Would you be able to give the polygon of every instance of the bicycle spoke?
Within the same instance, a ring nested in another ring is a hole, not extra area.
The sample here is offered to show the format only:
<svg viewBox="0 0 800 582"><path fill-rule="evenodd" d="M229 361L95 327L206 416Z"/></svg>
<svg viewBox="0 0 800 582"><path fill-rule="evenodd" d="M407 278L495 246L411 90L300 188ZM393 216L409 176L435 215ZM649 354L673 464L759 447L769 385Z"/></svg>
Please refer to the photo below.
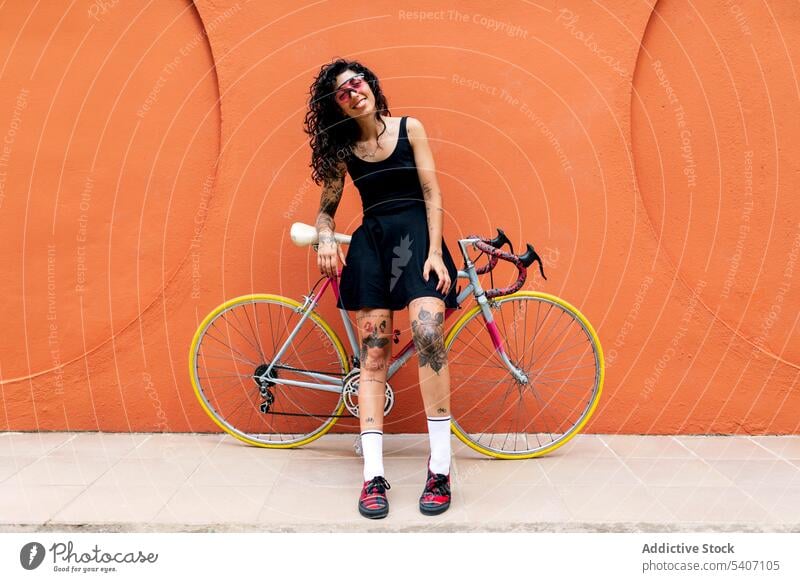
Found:
<svg viewBox="0 0 800 582"><path fill-rule="evenodd" d="M525 320L523 326L523 347L526 343L527 333L527 315L528 313L527 304L525 304L524 313L525 311ZM521 356L523 360L522 362L523 366L525 365L524 360L525 356L524 351L521 355Z"/></svg>
<svg viewBox="0 0 800 582"><path fill-rule="evenodd" d="M475 385L480 384L484 384L492 386L499 384L497 380L486 380L469 378L464 381L464 384ZM451 374L451 378L453 377Z"/></svg>
<svg viewBox="0 0 800 582"><path fill-rule="evenodd" d="M548 353L546 352L542 353L538 356L536 356L534 351L531 352L531 367L535 361L538 365L541 361L546 360L545 365L549 365L558 354L561 353L561 349L553 353ZM547 345L548 348L554 344L563 333L569 329L569 324L563 330L559 332L557 337ZM563 343L564 339L562 339L556 347L560 347L561 343ZM550 332L548 332L549 337Z"/></svg>
<svg viewBox="0 0 800 582"><path fill-rule="evenodd" d="M507 399L510 392L514 390L514 386L513 383L509 382L509 386L506 390L502 400L498 404L498 410L502 410L504 404ZM489 416L497 419L502 418L503 414L499 414L495 415L489 415Z"/></svg>
<svg viewBox="0 0 800 582"><path fill-rule="evenodd" d="M537 302L537 310L536 321L532 335L531 344L531 362L535 351L535 343L539 332L540 326L544 324L544 317L542 320L540 325L540 318L541 302ZM523 365L527 368L530 364L530 362L524 362L523 360ZM523 359L527 351L527 347L523 353ZM548 316L551 311L548 310Z"/></svg>
<svg viewBox="0 0 800 582"><path fill-rule="evenodd" d="M564 314L564 311L558 309L558 314L555 318L555 322L551 320L553 319L552 313L555 306L548 303L548 311L546 316L543 320L541 330L544 335L538 338L539 345L541 353L541 346L548 341L554 329L556 329ZM535 355L536 351L532 346L531 354L532 358ZM545 322L550 319L547 326L545 328ZM568 323L565 329L568 329L570 321Z"/></svg>
<svg viewBox="0 0 800 582"><path fill-rule="evenodd" d="M258 319L258 303L254 302L252 303L254 326L254 335L257 339L262 358L266 361L265 352L263 348L261 337L261 330Z"/></svg>
<svg viewBox="0 0 800 582"><path fill-rule="evenodd" d="M483 362L475 363L464 363L459 362L459 363L454 365L465 367L475 367L483 369L484 368L492 368L502 370L507 372L508 368L504 365L496 364L491 364Z"/></svg>
<svg viewBox="0 0 800 582"><path fill-rule="evenodd" d="M268 446L307 440L335 422L335 414L341 403L340 386L316 379L316 374L344 377L346 364L340 348L321 324L311 317L303 321L304 329L294 329L299 321L295 307L277 300L247 299L220 310L197 338L194 357L195 371L193 378L199 395L205 402L207 411L223 424L227 431ZM272 368L277 380L301 379L336 388L335 392L316 387L273 384L267 388L272 396L269 410L262 414L259 407L266 401L255 381L254 372L257 367L271 362L265 350L271 341L273 350L287 342L286 356ZM287 344L290 332L296 333Z"/></svg>
<svg viewBox="0 0 800 582"><path fill-rule="evenodd" d="M234 377L239 376L248 378L252 378L251 376L245 375L227 374L229 375L219 376L202 376L198 375L198 378L203 379L216 379L229 378L232 376Z"/></svg>
<svg viewBox="0 0 800 582"><path fill-rule="evenodd" d="M237 411L249 400L246 394L245 394L244 398L242 398L238 405L230 412L230 416L234 416Z"/></svg>
<svg viewBox="0 0 800 582"><path fill-rule="evenodd" d="M522 417L522 412L524 400L521 393L518 399L517 411L518 427L518 431L514 434L518 435L524 427L520 426L523 422ZM514 438L514 450L517 451L517 443L518 437L516 436Z"/></svg>
<svg viewBox="0 0 800 582"><path fill-rule="evenodd" d="M227 344L210 333L210 328L206 333L209 338L213 339L230 350L238 355L243 359L249 363L254 365L258 365L256 363L249 359L243 354L238 350ZM215 323L211 323L211 327L215 327Z"/></svg>
<svg viewBox="0 0 800 582"><path fill-rule="evenodd" d="M538 393L534 390L531 391L535 399L540 400ZM553 437L552 432L548 431L547 433L550 437L552 442L554 441ZM541 409L542 413L545 413L546 407L547 406L542 406ZM552 426L558 426L558 422L554 422Z"/></svg>
<svg viewBox="0 0 800 582"><path fill-rule="evenodd" d="M236 357L231 354L227 354L226 356L218 356L210 355L206 353L210 348L203 348L202 355L203 359L214 359L230 361L232 357L236 361L242 362L252 367L257 367L254 362L246 361ZM221 351L217 353L222 353Z"/></svg>
<svg viewBox="0 0 800 582"><path fill-rule="evenodd" d="M264 359L263 355L260 351L256 343L253 342L240 330L238 326L232 324L232 322L228 322L228 325L234 329L250 346L255 349L257 355ZM239 323L239 317L235 311L232 310L227 313L233 313L233 315Z"/></svg>
<svg viewBox="0 0 800 582"><path fill-rule="evenodd" d="M571 413L573 409L569 407L558 398L556 393L552 393L547 401L547 406L560 407L567 411ZM543 400L540 393L535 387L530 387L529 390L534 396L537 401Z"/></svg>
<svg viewBox="0 0 800 582"><path fill-rule="evenodd" d="M500 311L495 317L509 359L528 376L528 384L521 388L496 351L487 358L485 337L480 340L474 326L481 327L477 311L456 333L451 343L451 380L455 389L453 397L453 420L465 436L485 450L508 454L529 456L563 439L585 415L595 397L599 376L586 377L580 373L597 367L597 353L591 336L572 310L546 299L532 296L514 297L498 303Z"/></svg>
<svg viewBox="0 0 800 582"><path fill-rule="evenodd" d="M547 346L544 351L546 354L548 349L569 329L572 322L572 320L568 320L566 325L558 334ZM559 320L561 319L561 315L565 314L564 313L563 310L559 316ZM553 330L557 327L553 326Z"/></svg>
<svg viewBox="0 0 800 582"><path fill-rule="evenodd" d="M468 347L472 348L478 354L483 356L488 359L494 359L495 357L493 353L488 351L488 350L482 354L472 344L471 342L464 344ZM478 341L478 345L484 347L482 343L480 343L480 338L478 338L476 334L471 330L467 329L467 331Z"/></svg>
<svg viewBox="0 0 800 582"><path fill-rule="evenodd" d="M551 373L569 370L573 370L590 367L595 368L594 362L590 364L587 364L571 366L570 367L553 369L544 367L540 369L546 370Z"/></svg>
<svg viewBox="0 0 800 582"><path fill-rule="evenodd" d="M271 304L267 302L267 311L270 322L270 336L272 341L273 347L273 353L277 352L278 348L276 344L274 332L275 326L272 321Z"/></svg>
<svg viewBox="0 0 800 582"><path fill-rule="evenodd" d="M485 399L489 397L492 392L491 390L487 390L482 393L482 397L478 401L474 403L473 407L465 411L465 416L471 413L480 406L482 406ZM462 394L469 393L473 384L472 380L471 382L465 384L465 387L457 391ZM500 384L495 382L493 385L499 388Z"/></svg>
<svg viewBox="0 0 800 582"><path fill-rule="evenodd" d="M546 391L551 394L558 394L560 395L565 394L576 399L583 399L586 395L586 391L584 390L577 392L565 386L561 383L559 383L558 387L554 388L546 382L538 382L533 383L534 388L542 392Z"/></svg>
<svg viewBox="0 0 800 582"><path fill-rule="evenodd" d="M505 450L507 441L510 434L510 432L506 432L505 438L502 445L501 444L501 448ZM512 416L512 422L511 427L513 428L514 425L513 418Z"/></svg>
<svg viewBox="0 0 800 582"><path fill-rule="evenodd" d="M250 374L243 374L229 370L223 370L215 368L210 368L206 367L203 371L221 372L229 375L248 378L252 379L254 375Z"/></svg>
<svg viewBox="0 0 800 582"><path fill-rule="evenodd" d="M230 388L237 387L241 388L245 386L239 378L228 378L229 382L227 383L217 382L213 383L209 392L212 393L219 392L225 390L227 391Z"/></svg>
<svg viewBox="0 0 800 582"><path fill-rule="evenodd" d="M230 346L233 346L233 337L230 332L232 330L236 331L240 337L241 336L245 341L244 345L239 342L236 343L237 346L241 346L242 352L244 352L246 347L249 353L249 348L255 348L256 356L254 357L258 358L259 356L258 351L254 344L246 337L240 329L229 320L226 312L226 317L224 317L226 327L228 332L227 335L231 342ZM244 356L244 353L241 354Z"/></svg>
<svg viewBox="0 0 800 582"><path fill-rule="evenodd" d="M508 413L510 409L514 407L514 402L512 401L508 408L504 409L502 405L500 406L501 410L499 414L495 416L498 420L505 417ZM506 437L503 442L500 448L505 451L505 446L507 442L509 431L507 431L504 433ZM512 389L516 388L512 384ZM504 400L502 404L505 404L505 397ZM513 429L513 421L511 426ZM492 434L497 434L496 432Z"/></svg>
<svg viewBox="0 0 800 582"><path fill-rule="evenodd" d="M565 347L561 347L558 351L553 354L555 355L561 353L566 352L576 347L581 346L591 348L591 344L586 338L582 338L582 339L576 342ZM544 358L544 355L540 356Z"/></svg>
<svg viewBox="0 0 800 582"><path fill-rule="evenodd" d="M571 380L560 379L554 378L547 376L537 377L537 382L542 383L565 383L572 384L576 386L582 386L576 383ZM587 378L575 378L581 380L593 380L596 378L591 378L585 377ZM544 378L545 380L540 379Z"/></svg>
<svg viewBox="0 0 800 582"><path fill-rule="evenodd" d="M250 406L249 407L249 412L246 424L243 426L248 427L253 427L254 425L252 423L253 415L255 412L257 407L256 405L252 405ZM255 404L253 403L251 402L251 404ZM250 431L248 432L252 432L254 431ZM264 420L263 418L262 421Z"/></svg>
<svg viewBox="0 0 800 582"><path fill-rule="evenodd" d="M245 316L256 343L256 348L263 362L267 360L263 350L261 345L260 336L256 331L251 320L245 305L244 312ZM253 305L254 316L255 318L255 303Z"/></svg>
<svg viewBox="0 0 800 582"><path fill-rule="evenodd" d="M580 359L586 357L586 352L582 352L566 358L559 359L559 363L563 362L567 362ZM572 348L565 348L557 353L562 353ZM580 344L574 344L575 346ZM594 363L590 364L594 366Z"/></svg>
<svg viewBox="0 0 800 582"><path fill-rule="evenodd" d="M545 344L549 340L551 335L553 334L553 330L557 328L558 321L564 313L563 311L559 313L559 317L554 324L547 327L545 332L543 336L539 338L539 353L542 353L544 351L541 346ZM536 354L536 349L531 349L531 355ZM565 330L569 329L569 321L564 329ZM558 337L556 335L556 340Z"/></svg>

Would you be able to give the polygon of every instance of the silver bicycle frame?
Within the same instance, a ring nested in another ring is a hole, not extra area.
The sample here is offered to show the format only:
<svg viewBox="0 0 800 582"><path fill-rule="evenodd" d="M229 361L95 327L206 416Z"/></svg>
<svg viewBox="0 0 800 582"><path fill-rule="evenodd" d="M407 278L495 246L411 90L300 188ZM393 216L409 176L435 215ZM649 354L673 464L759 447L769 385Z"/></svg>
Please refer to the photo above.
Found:
<svg viewBox="0 0 800 582"><path fill-rule="evenodd" d="M303 306L294 309L302 316L270 363L262 376L255 379L269 379L270 383L310 388L337 393L342 391L344 382L342 378L305 370L295 370L299 373L328 383L306 382L281 378L269 378L269 373L289 347L331 282L329 277L318 293L305 296ZM465 260L466 270L459 270L457 277L470 280L468 284L457 296L459 306L471 294L475 296L487 325L493 324L494 318L490 308L490 300L487 299L478 279L474 262L469 258L468 246L482 239L468 238L457 241ZM347 310L339 308L340 313L353 354L360 353L356 334L349 316ZM402 367L415 352L413 344L409 344L390 365L387 371L387 381ZM523 372L513 365L500 344L497 349L501 359L520 382L527 382L527 378Z"/></svg>

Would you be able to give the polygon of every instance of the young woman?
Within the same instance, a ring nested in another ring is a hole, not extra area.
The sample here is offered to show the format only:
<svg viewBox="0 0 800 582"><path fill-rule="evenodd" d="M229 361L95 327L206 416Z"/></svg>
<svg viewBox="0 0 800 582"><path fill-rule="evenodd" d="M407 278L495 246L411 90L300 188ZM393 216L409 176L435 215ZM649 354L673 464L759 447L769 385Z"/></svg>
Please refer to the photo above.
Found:
<svg viewBox="0 0 800 582"><path fill-rule="evenodd" d="M387 483L382 460L383 415L387 363L391 355L392 312L408 308L414 343L418 356L420 386L428 422L430 449L427 478L419 505L422 514L435 515L447 510L450 504L450 380L443 337L444 307L456 307L456 267L442 236L443 207L431 152L422 123L413 117L392 117L375 73L358 62L338 59L322 67L310 90L309 110L305 119L305 131L310 137L312 178L323 187L316 225L319 237L318 265L324 276L337 276L337 257L343 261L338 308L355 311L360 341L359 415L364 463L364 481L358 506L362 516L379 519L388 515ZM333 238L335 227L334 216L342 195L345 173L349 173L362 198L363 222L353 233L346 257Z"/></svg>

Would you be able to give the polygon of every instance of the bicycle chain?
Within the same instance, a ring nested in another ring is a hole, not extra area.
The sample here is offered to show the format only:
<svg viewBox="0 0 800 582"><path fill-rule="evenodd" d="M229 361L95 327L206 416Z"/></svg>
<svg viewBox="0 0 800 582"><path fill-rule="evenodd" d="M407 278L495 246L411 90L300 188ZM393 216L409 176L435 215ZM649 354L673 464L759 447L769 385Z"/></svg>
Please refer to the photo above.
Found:
<svg viewBox="0 0 800 582"><path fill-rule="evenodd" d="M324 414L302 413L294 413L278 412L269 410L263 414L269 414L287 416L298 416L318 418L340 418L353 417L349 414ZM349 374L324 371L301 369L285 365L275 364L273 368L292 370L330 375L343 377Z"/></svg>
<svg viewBox="0 0 800 582"><path fill-rule="evenodd" d="M300 416L318 418L348 418L346 417L354 418L349 414L322 414L300 413L295 413L275 412L271 410L264 414L269 414L289 416Z"/></svg>
<svg viewBox="0 0 800 582"><path fill-rule="evenodd" d="M285 369L289 370L314 373L327 375L334 376L338 376L345 377L348 373L340 373L325 371L302 369L285 365L275 364L273 368Z"/></svg>

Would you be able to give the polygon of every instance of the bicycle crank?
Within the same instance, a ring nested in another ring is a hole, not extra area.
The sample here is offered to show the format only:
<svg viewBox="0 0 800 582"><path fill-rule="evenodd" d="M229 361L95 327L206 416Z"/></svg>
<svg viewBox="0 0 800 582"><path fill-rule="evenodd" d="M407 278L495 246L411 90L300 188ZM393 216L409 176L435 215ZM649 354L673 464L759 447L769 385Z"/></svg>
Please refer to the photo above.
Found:
<svg viewBox="0 0 800 582"><path fill-rule="evenodd" d="M345 405L350 414L357 418L359 417L359 407L357 401L360 377L360 368L355 368L344 377L342 396ZM393 409L394 400L393 390L387 380L385 388L384 417Z"/></svg>

